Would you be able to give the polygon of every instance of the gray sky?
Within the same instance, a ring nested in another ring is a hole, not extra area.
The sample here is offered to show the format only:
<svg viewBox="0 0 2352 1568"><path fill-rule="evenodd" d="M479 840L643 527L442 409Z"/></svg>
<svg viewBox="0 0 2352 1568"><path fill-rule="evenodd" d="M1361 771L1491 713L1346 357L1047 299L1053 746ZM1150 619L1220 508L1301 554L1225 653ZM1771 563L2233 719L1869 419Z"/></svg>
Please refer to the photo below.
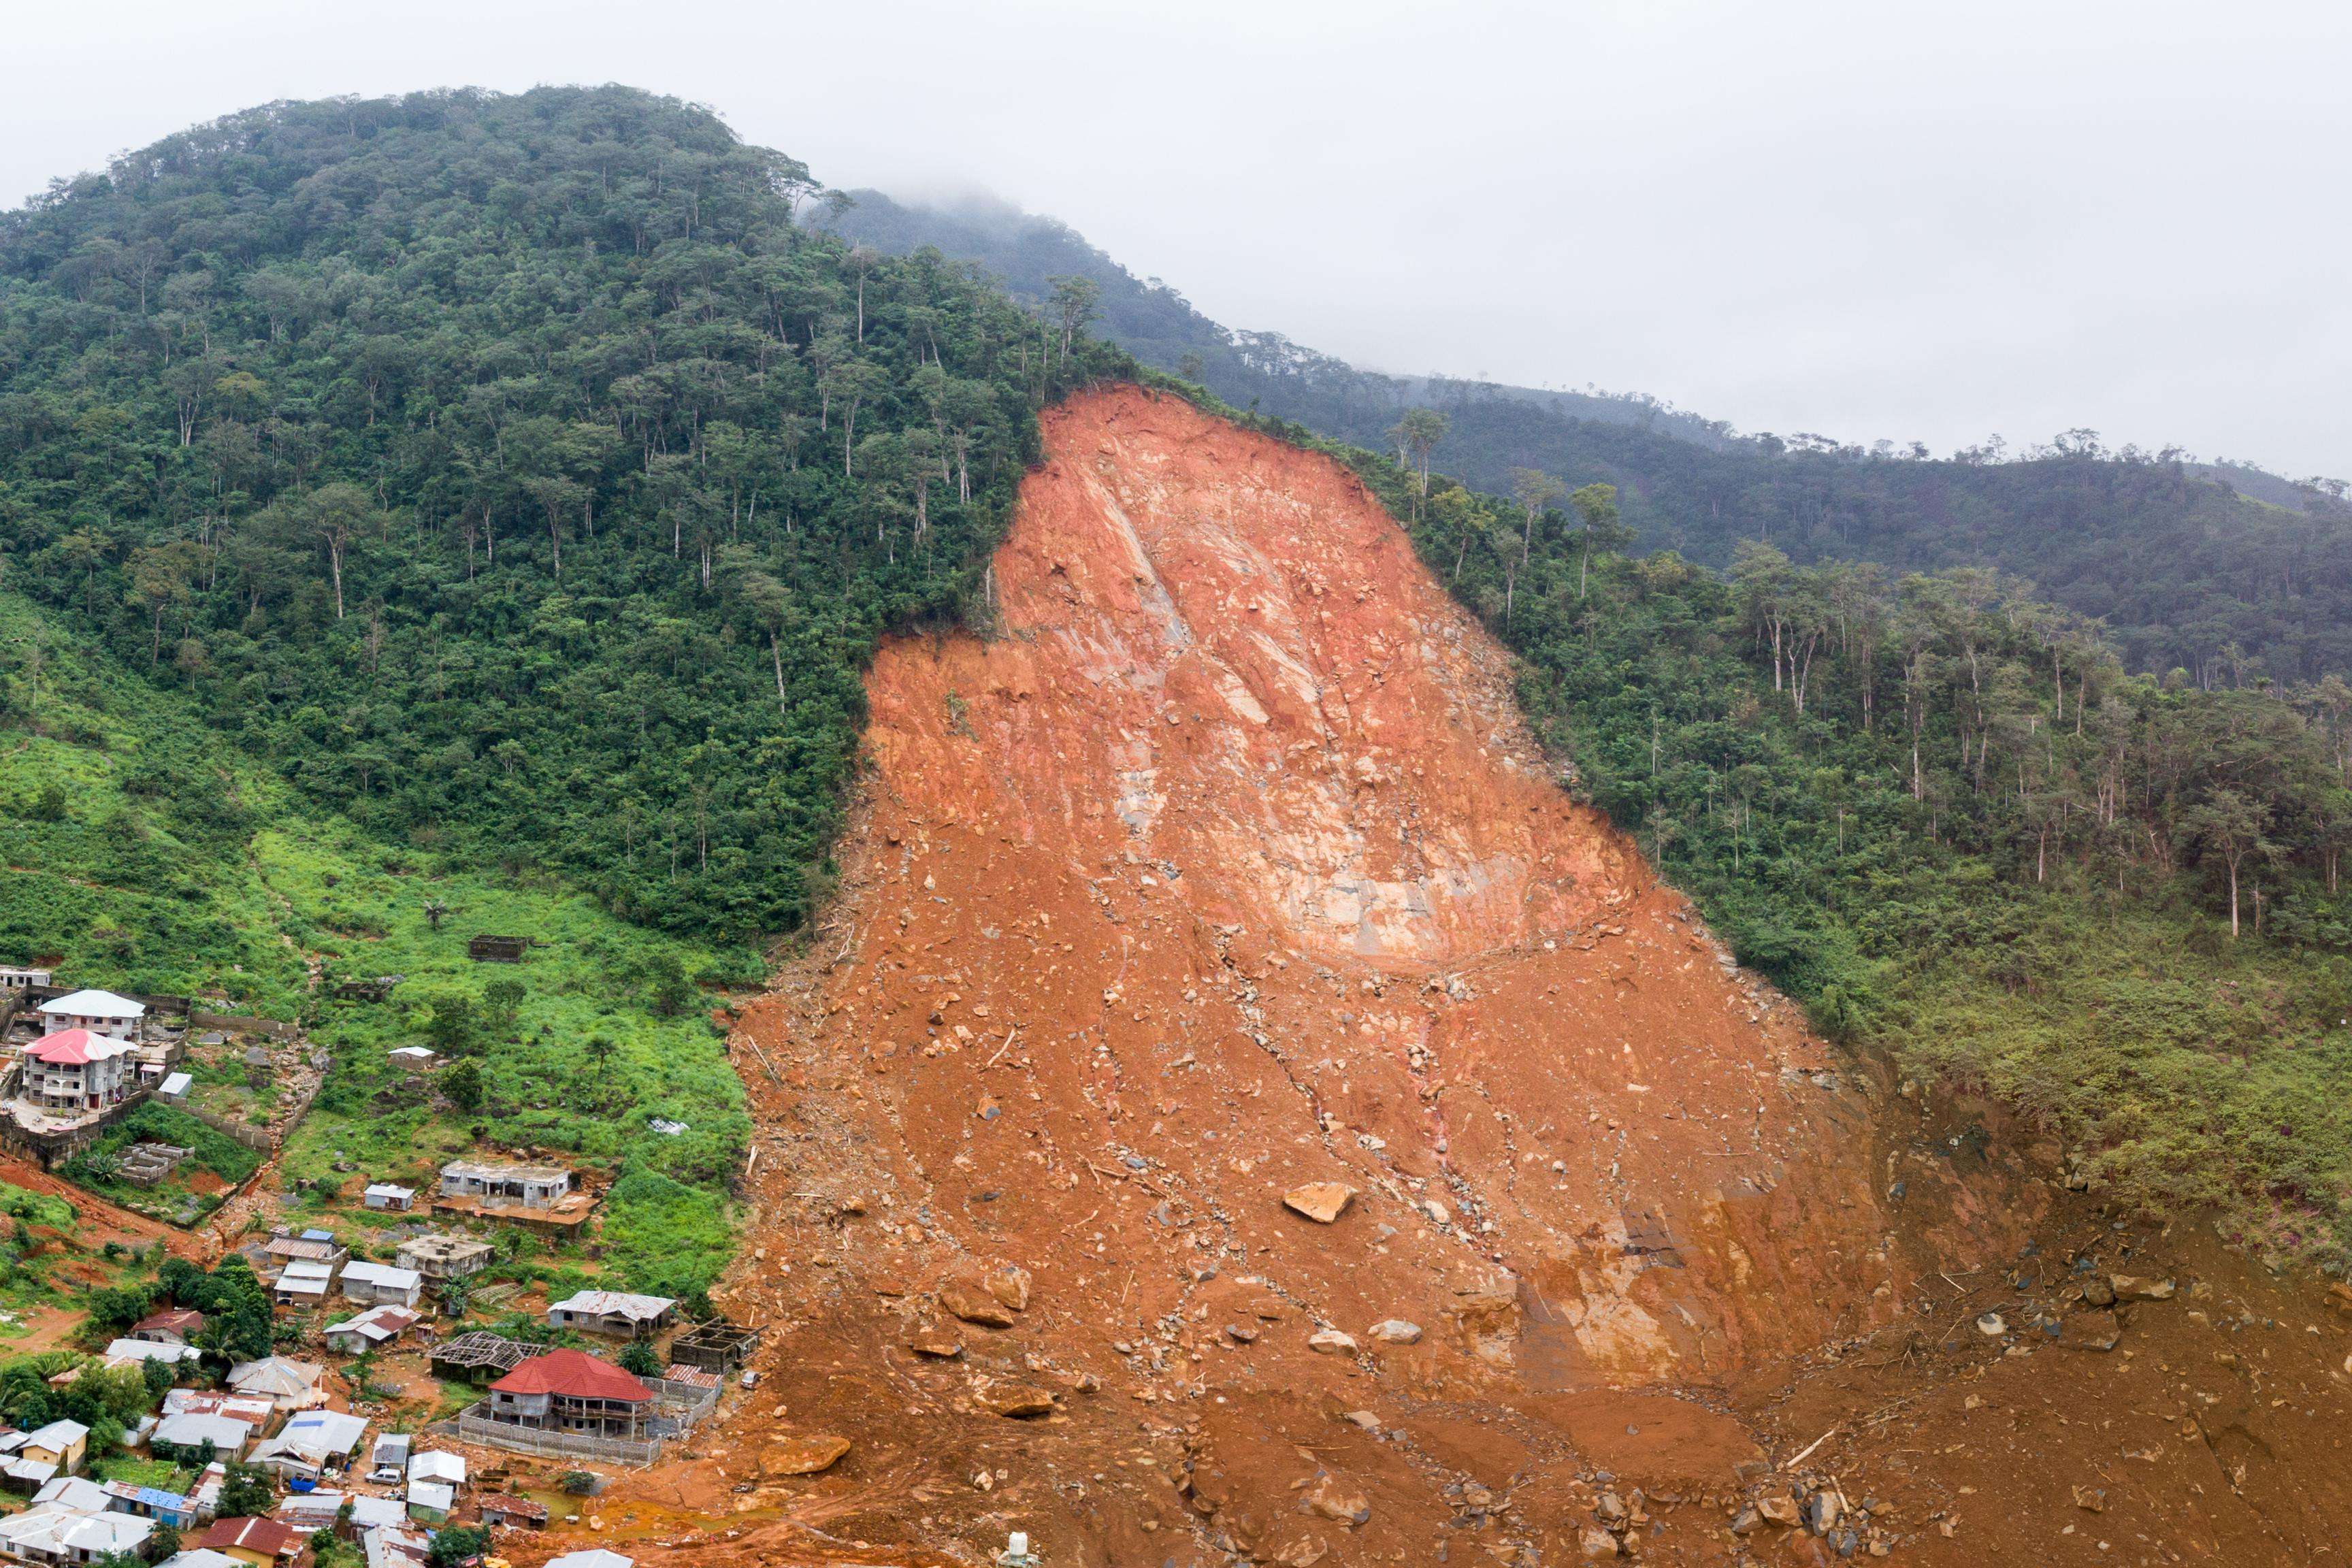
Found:
<svg viewBox="0 0 2352 1568"><path fill-rule="evenodd" d="M1229 326L1270 329L1370 366L1648 393L1747 428L1927 441L1940 452L1998 431L2021 445L2074 426L2302 474L2352 476L2352 8L2336 0L2023 0L1410 5L1381 1L833 0L823 6L703 0L412 0L401 5L262 0L0 0L16 68L0 104L0 199L193 122L271 98L614 79L712 104L747 138L801 156L827 183L916 193L979 185L1069 222L1139 274L1161 276Z"/></svg>

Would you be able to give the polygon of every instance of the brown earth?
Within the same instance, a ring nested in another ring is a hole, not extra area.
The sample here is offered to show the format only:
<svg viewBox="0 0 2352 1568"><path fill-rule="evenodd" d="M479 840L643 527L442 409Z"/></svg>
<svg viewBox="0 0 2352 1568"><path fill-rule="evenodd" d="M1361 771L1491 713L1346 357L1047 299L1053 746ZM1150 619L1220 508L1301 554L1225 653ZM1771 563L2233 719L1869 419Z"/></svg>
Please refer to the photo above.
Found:
<svg viewBox="0 0 2352 1568"><path fill-rule="evenodd" d="M1795 1009L1741 971L1617 831L1565 795L1516 718L1507 660L1431 578L1378 504L1339 466L1130 388L1056 408L993 574L998 633L894 641L871 670L870 762L835 923L808 961L741 1018L734 1051L758 1111L752 1248L719 1294L733 1315L772 1323L760 1384L688 1458L625 1483L607 1537L647 1563L984 1562L1022 1529L1050 1564L1560 1563L1625 1550L1655 1561L1831 1562L1840 1545L1920 1563L2327 1562L2352 1513L2344 1437L2347 1318L2191 1236L2126 1228L2043 1178L2053 1153L1986 1107L1924 1101L1810 1036ZM1851 1542L1770 1523L1727 1533L1739 1506L1824 1491L1876 1509ZM2112 1351L2069 1349L2104 1321L2074 1299L2111 1272L2174 1278L2172 1299L2124 1303ZM855 1445L821 1475L763 1474L762 1455L824 1433ZM1285 1205L1285 1194L1317 1181L1355 1189L1329 1225Z"/></svg>

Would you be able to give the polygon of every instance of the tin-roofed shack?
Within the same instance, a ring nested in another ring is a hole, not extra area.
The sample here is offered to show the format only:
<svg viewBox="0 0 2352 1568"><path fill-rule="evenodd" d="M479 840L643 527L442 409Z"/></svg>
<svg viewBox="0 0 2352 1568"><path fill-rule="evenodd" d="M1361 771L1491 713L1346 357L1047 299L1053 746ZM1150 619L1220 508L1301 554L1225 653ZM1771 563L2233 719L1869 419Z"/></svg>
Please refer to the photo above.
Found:
<svg viewBox="0 0 2352 1568"><path fill-rule="evenodd" d="M478 934L469 939L467 949L468 958L476 962L520 963L524 958L530 944L530 939L522 937Z"/></svg>
<svg viewBox="0 0 2352 1568"><path fill-rule="evenodd" d="M433 1346L428 1357L430 1370L436 1377L477 1384L488 1383L512 1371L537 1352L537 1348L478 1330Z"/></svg>

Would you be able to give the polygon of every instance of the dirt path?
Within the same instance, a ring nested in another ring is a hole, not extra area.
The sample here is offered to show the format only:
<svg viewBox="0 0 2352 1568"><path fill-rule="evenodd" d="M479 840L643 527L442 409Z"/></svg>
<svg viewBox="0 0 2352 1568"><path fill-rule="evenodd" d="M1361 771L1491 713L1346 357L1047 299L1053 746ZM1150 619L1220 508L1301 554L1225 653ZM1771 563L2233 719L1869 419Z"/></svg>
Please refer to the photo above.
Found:
<svg viewBox="0 0 2352 1568"><path fill-rule="evenodd" d="M732 1048L756 1112L751 1250L719 1293L730 1314L772 1324L760 1387L684 1458L621 1489L641 1522L611 1537L645 1563L982 1562L1024 1529L1052 1564L1554 1563L1634 1550L1647 1561L1827 1563L1840 1549L1917 1562L2307 1562L2352 1521L2341 1443L2347 1319L2189 1239L2126 1229L2041 1178L2051 1155L1986 1107L1920 1105L1811 1037L1790 1006L1742 973L1617 832L1560 793L1517 721L1507 660L1425 574L1394 526L1338 467L1129 389L1056 408L994 574L1003 635L894 642L871 671L868 788L845 842L837 921L737 1030ZM1740 1514L1823 1496L1874 1509L1820 1534ZM2126 1302L2111 1321L2077 1298L2114 1274L2172 1277L2170 1299ZM791 1439L827 1433L854 1447L821 1477L790 1476ZM2114 1349L2066 1349L2042 1324L2079 1340L2104 1323Z"/></svg>

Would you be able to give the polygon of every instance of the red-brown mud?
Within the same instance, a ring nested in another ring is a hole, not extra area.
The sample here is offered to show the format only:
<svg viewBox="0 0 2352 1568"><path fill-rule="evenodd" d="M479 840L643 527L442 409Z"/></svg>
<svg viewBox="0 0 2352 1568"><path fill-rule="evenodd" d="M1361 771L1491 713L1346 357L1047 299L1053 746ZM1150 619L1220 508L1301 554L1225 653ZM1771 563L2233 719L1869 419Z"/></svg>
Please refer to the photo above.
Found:
<svg viewBox="0 0 2352 1568"><path fill-rule="evenodd" d="M1570 1563L1604 1548L1661 1561L1830 1562L1846 1540L1769 1523L1728 1532L1744 1503L1825 1490L1875 1508L1849 1545L1918 1563L2327 1562L2346 1517L2344 1316L2189 1237L2126 1231L2042 1178L2051 1155L1988 1109L1923 1103L1809 1034L1798 1011L1743 972L1606 820L1570 801L1517 718L1508 660L1421 565L1396 524L1341 467L1132 388L1057 407L993 571L994 633L894 641L870 672L869 763L834 921L809 959L741 1019L733 1052L759 1112L751 1247L719 1294L731 1314L772 1323L758 1389L686 1459L627 1483L641 1562L982 1562L1024 1529L1049 1564ZM2172 1299L2126 1304L2112 1351L2062 1345L2084 1282L2118 1272L2174 1278ZM822 1476L784 1476L784 1439L826 1432L855 1446ZM1354 1189L1329 1225L1283 1202L1311 1182Z"/></svg>

